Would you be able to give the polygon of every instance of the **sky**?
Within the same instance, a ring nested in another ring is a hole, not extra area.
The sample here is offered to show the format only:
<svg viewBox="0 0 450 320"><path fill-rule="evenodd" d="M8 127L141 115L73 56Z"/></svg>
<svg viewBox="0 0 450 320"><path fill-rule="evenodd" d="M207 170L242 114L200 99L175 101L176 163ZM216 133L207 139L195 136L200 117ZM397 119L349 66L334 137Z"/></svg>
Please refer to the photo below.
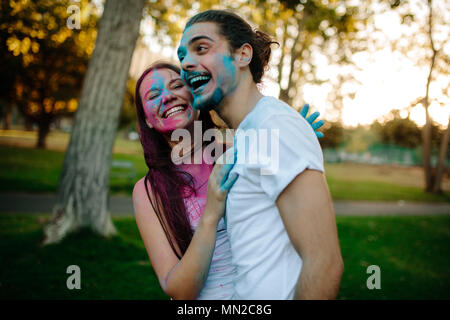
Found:
<svg viewBox="0 0 450 320"><path fill-rule="evenodd" d="M402 116L406 117L407 113L404 109L420 96L424 96L429 67L425 66L419 67L400 53L391 51L391 47L387 46L371 54L364 52L355 54L353 58L360 71L353 71L354 76L360 83L349 87L355 92L354 97L345 99L341 117L345 126L355 126L359 124L369 124L377 119L381 119L393 109L400 109ZM308 85L303 86L303 96L305 101L311 105L313 110L321 112L321 118L326 120L332 105L326 99L330 90L330 84L320 85ZM434 102L429 107L430 116L440 125L447 126L450 113L450 103L449 94L443 95L440 88L448 79L440 79L430 87L430 96L437 97L441 104ZM401 24L398 13L389 12L375 17L375 24L382 30L386 40L393 40L401 38L405 33L413 33L418 31ZM152 44L150 50L177 61L174 48L164 48L156 44L155 40L151 38L151 23L143 23L144 42ZM329 78L334 76L340 72L339 67L330 67L326 62L319 59L317 63L318 77ZM411 109L410 118L421 126L425 123L425 110L420 104ZM267 79L263 79L262 93L266 95L278 96L279 89L278 84ZM437 37L448 36L450 27L448 25L439 29ZM445 44L443 49L446 54L450 54L450 44L440 41ZM418 19L426 18L426 11L418 9L419 15Z"/></svg>

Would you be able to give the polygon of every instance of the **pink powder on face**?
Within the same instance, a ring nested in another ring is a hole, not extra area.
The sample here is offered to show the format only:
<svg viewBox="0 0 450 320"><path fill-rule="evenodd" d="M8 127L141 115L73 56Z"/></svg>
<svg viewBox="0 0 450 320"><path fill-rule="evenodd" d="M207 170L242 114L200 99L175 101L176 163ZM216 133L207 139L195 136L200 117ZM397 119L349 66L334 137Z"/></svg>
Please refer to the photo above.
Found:
<svg viewBox="0 0 450 320"><path fill-rule="evenodd" d="M159 69L150 72L144 79L141 86L140 91L141 98L143 103L143 107L147 120L151 127L162 133L169 133L177 129L188 127L194 119L194 111L190 104L190 100L191 96L189 91L186 87L176 83L181 82L180 76L172 70L166 69ZM183 112L175 114L166 119L161 116L165 111L177 105L188 106Z"/></svg>
<svg viewBox="0 0 450 320"><path fill-rule="evenodd" d="M190 122L190 120L193 116L194 111L190 105L188 107L184 112L180 113L168 118L163 118L158 115L161 97L152 101L147 101L144 105L144 113L145 113L149 123L156 129L160 132L164 133L173 131L179 128L184 128L186 124Z"/></svg>

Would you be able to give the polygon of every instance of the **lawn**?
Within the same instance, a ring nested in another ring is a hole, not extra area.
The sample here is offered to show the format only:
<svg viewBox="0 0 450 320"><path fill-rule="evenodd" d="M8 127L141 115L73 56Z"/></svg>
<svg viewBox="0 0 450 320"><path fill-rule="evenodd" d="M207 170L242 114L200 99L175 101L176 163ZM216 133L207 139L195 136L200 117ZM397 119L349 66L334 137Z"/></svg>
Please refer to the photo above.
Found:
<svg viewBox="0 0 450 320"><path fill-rule="evenodd" d="M326 174L331 193L334 200L360 200L383 201L396 201L400 200L411 201L440 202L450 202L450 183L447 178L444 183L445 193L440 195L428 194L424 192L422 187L423 175L421 168L414 168L353 164L326 164ZM5 146L0 144L0 192L14 191L43 192L56 192L64 156L63 151L51 150L39 150L27 147ZM132 152L135 142L128 142L133 145L127 149L125 140L118 139L116 145L121 146L114 155L114 160L126 161L133 164L134 169L127 169L113 168L110 183L110 188L113 193L120 193L131 194L135 182L146 173L146 166L142 154L138 152Z"/></svg>
<svg viewBox="0 0 450 320"><path fill-rule="evenodd" d="M119 232L119 236L108 239L103 239L85 230L68 237L59 244L46 246L41 248L38 244L42 234L43 216L34 216L14 214L2 214L0 221L0 254L2 263L0 267L0 299L168 299L161 290L158 282L150 264L133 218L115 218L114 222ZM432 216L424 217L337 217L339 235L345 268L339 295L339 299L450 299L450 216ZM69 276L66 272L68 265L78 265L81 270L81 290L67 290L66 281ZM368 290L366 286L368 275L365 271L369 265L378 265L381 270L381 289Z"/></svg>
<svg viewBox="0 0 450 320"><path fill-rule="evenodd" d="M48 150L41 150L32 148L28 148L5 146L0 146L0 192L26 191L27 192L56 192L64 158L64 153L60 151ZM133 164L133 169L115 168L112 169L110 180L110 190L115 193L122 193L131 194L134 185L137 180L145 174L146 170L146 166L142 156L137 154L116 154L112 158L116 161L125 161Z"/></svg>

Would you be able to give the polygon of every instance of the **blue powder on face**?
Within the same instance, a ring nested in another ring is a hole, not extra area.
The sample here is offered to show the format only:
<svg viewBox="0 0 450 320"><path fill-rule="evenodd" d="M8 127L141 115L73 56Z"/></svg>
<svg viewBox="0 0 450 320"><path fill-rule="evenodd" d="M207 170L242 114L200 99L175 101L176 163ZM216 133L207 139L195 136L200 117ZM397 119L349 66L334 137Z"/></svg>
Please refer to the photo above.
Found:
<svg viewBox="0 0 450 320"><path fill-rule="evenodd" d="M211 110L216 108L224 98L226 94L230 94L237 86L236 81L236 69L233 63L234 59L230 56L222 56L222 64L224 67L224 73L220 74L217 80L217 86L214 91L209 98L202 99L201 91L199 95L195 95L191 89L193 100L192 106L196 109L201 110ZM226 80L231 81L230 86L227 93L225 94L222 87Z"/></svg>

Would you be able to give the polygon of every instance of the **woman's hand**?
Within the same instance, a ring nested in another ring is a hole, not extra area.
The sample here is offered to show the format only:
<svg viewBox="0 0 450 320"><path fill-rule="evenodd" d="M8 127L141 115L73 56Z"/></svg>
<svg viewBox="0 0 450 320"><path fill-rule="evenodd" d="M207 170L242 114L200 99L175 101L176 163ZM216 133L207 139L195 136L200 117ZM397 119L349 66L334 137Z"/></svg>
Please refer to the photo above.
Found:
<svg viewBox="0 0 450 320"><path fill-rule="evenodd" d="M234 158L224 161L231 150L230 150L220 157L214 166L208 181L207 200L204 212L212 218L217 219L216 223L224 216L226 199L228 192L238 178L238 174L229 174L234 165L236 158L236 149L234 149Z"/></svg>
<svg viewBox="0 0 450 320"><path fill-rule="evenodd" d="M307 116L309 109L309 105L305 104L302 108L300 112L300 115L304 117L306 119L313 129L315 133L318 138L323 138L324 136L323 132L318 131L319 128L323 126L324 122L325 121L321 120L314 122L320 114L319 112L315 112L308 117Z"/></svg>

